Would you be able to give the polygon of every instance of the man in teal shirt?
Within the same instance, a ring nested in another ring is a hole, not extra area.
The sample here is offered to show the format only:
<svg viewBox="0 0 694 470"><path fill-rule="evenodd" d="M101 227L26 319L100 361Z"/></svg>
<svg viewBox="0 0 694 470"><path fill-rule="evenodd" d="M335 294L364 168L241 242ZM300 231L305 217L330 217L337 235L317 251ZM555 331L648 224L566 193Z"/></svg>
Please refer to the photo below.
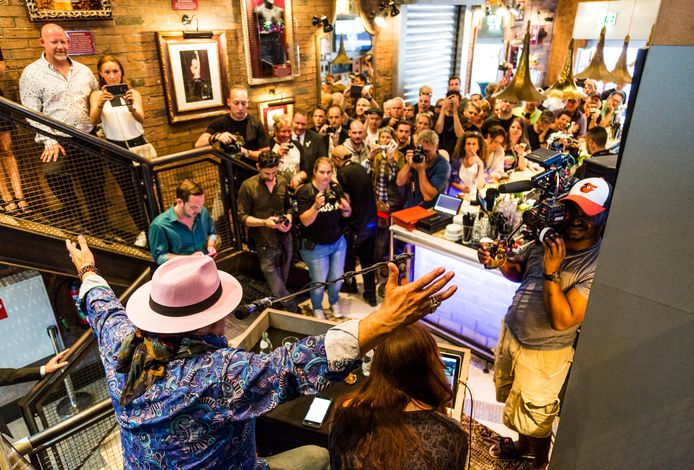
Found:
<svg viewBox="0 0 694 470"><path fill-rule="evenodd" d="M217 254L216 247L217 237L214 225L208 211L204 206L205 198L203 190L199 184L189 180L183 180L176 190L176 201L171 208L157 216L152 222L149 229L149 243L153 258L158 265L162 264L175 256L186 255L208 255L214 258Z"/></svg>

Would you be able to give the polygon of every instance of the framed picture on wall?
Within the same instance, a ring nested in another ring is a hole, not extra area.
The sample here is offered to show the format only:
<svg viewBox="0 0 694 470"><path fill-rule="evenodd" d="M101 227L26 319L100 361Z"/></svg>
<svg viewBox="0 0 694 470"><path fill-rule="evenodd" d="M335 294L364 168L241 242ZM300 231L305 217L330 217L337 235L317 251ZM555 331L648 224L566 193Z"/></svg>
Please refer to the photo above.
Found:
<svg viewBox="0 0 694 470"><path fill-rule="evenodd" d="M109 19L112 18L111 0L84 0L80 1L64 0L27 0L26 5L29 15L31 21L79 20Z"/></svg>
<svg viewBox="0 0 694 470"><path fill-rule="evenodd" d="M242 22L248 83L254 85L292 80L294 74L298 73L294 66L294 44L291 0L241 0Z"/></svg>
<svg viewBox="0 0 694 470"><path fill-rule="evenodd" d="M269 135L274 123L274 117L277 116L286 114L291 116L293 115L294 101L292 98L279 101L271 102L263 102L259 103L259 116Z"/></svg>
<svg viewBox="0 0 694 470"><path fill-rule="evenodd" d="M169 121L172 123L212 117L227 112L226 103L226 94L228 89L226 43L225 32L213 31L210 38L185 38L183 32L157 32L160 59L167 103Z"/></svg>

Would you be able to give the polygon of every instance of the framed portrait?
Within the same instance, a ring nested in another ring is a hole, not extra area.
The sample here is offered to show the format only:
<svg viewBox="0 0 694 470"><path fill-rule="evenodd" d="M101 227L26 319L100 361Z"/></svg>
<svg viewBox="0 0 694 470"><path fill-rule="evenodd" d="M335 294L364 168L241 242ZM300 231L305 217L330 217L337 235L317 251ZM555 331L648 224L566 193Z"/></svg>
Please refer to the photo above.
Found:
<svg viewBox="0 0 694 470"><path fill-rule="evenodd" d="M111 0L27 0L26 5L29 15L31 21L80 20L108 19L112 18Z"/></svg>
<svg viewBox="0 0 694 470"><path fill-rule="evenodd" d="M271 102L263 102L259 103L259 115L266 130L269 134L273 126L275 116L287 114L291 116L293 115L294 104L294 100L290 99Z"/></svg>
<svg viewBox="0 0 694 470"><path fill-rule="evenodd" d="M167 103L169 121L172 123L212 117L227 112L226 103L226 95L228 88L226 43L225 32L213 30L211 38L185 38L183 31L174 32L158 32L157 35L161 65Z"/></svg>
<svg viewBox="0 0 694 470"><path fill-rule="evenodd" d="M295 59L291 0L240 0L241 4L242 20L248 83L254 85L292 80L298 72Z"/></svg>

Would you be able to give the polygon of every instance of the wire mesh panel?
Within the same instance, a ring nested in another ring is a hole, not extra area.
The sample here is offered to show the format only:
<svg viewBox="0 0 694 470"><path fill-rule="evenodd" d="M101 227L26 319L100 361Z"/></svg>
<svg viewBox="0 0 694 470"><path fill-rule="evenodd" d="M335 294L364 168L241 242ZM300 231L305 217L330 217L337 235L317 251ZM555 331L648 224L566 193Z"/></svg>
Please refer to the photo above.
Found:
<svg viewBox="0 0 694 470"><path fill-rule="evenodd" d="M89 469L123 469L123 464L119 431L114 414L110 414L108 417L65 439L61 440L44 451L38 452L36 456L42 469L62 469L66 470Z"/></svg>
<svg viewBox="0 0 694 470"><path fill-rule="evenodd" d="M45 225L43 231L61 236L67 233L82 234L111 243L132 245L140 233L147 230L148 221L136 168L131 162L118 159L115 155L108 155L106 150L93 148L73 138L57 136L31 126L25 120L3 115L0 119L0 160L2 164L0 172L0 194L2 201L0 216L9 216L21 221L27 221ZM62 147L56 159L42 157L45 142L55 142Z"/></svg>
<svg viewBox="0 0 694 470"><path fill-rule="evenodd" d="M234 240L227 207L224 202L225 198L220 178L220 163L216 160L206 158L193 163L187 161L184 166L179 165L166 168L155 169L157 176L161 199L160 206L164 211L174 204L176 197L175 193L178 185L186 179L196 182L203 187L205 196L205 204L215 225L218 237L222 241L217 244L217 250L233 247Z"/></svg>

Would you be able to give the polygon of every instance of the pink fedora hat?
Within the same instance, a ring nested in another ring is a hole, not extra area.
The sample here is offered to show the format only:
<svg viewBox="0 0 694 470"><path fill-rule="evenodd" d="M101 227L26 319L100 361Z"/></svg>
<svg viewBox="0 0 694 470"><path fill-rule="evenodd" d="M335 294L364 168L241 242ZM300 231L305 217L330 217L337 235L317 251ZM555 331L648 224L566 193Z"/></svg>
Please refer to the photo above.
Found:
<svg viewBox="0 0 694 470"><path fill-rule="evenodd" d="M142 286L134 292L127 303L126 312L128 317L133 324L142 330L154 333L164 333L168 334L188 332L207 326L225 317L235 309L242 299L242 286L231 274L218 270L213 260L206 256L178 256L164 263L155 271L151 281Z"/></svg>

